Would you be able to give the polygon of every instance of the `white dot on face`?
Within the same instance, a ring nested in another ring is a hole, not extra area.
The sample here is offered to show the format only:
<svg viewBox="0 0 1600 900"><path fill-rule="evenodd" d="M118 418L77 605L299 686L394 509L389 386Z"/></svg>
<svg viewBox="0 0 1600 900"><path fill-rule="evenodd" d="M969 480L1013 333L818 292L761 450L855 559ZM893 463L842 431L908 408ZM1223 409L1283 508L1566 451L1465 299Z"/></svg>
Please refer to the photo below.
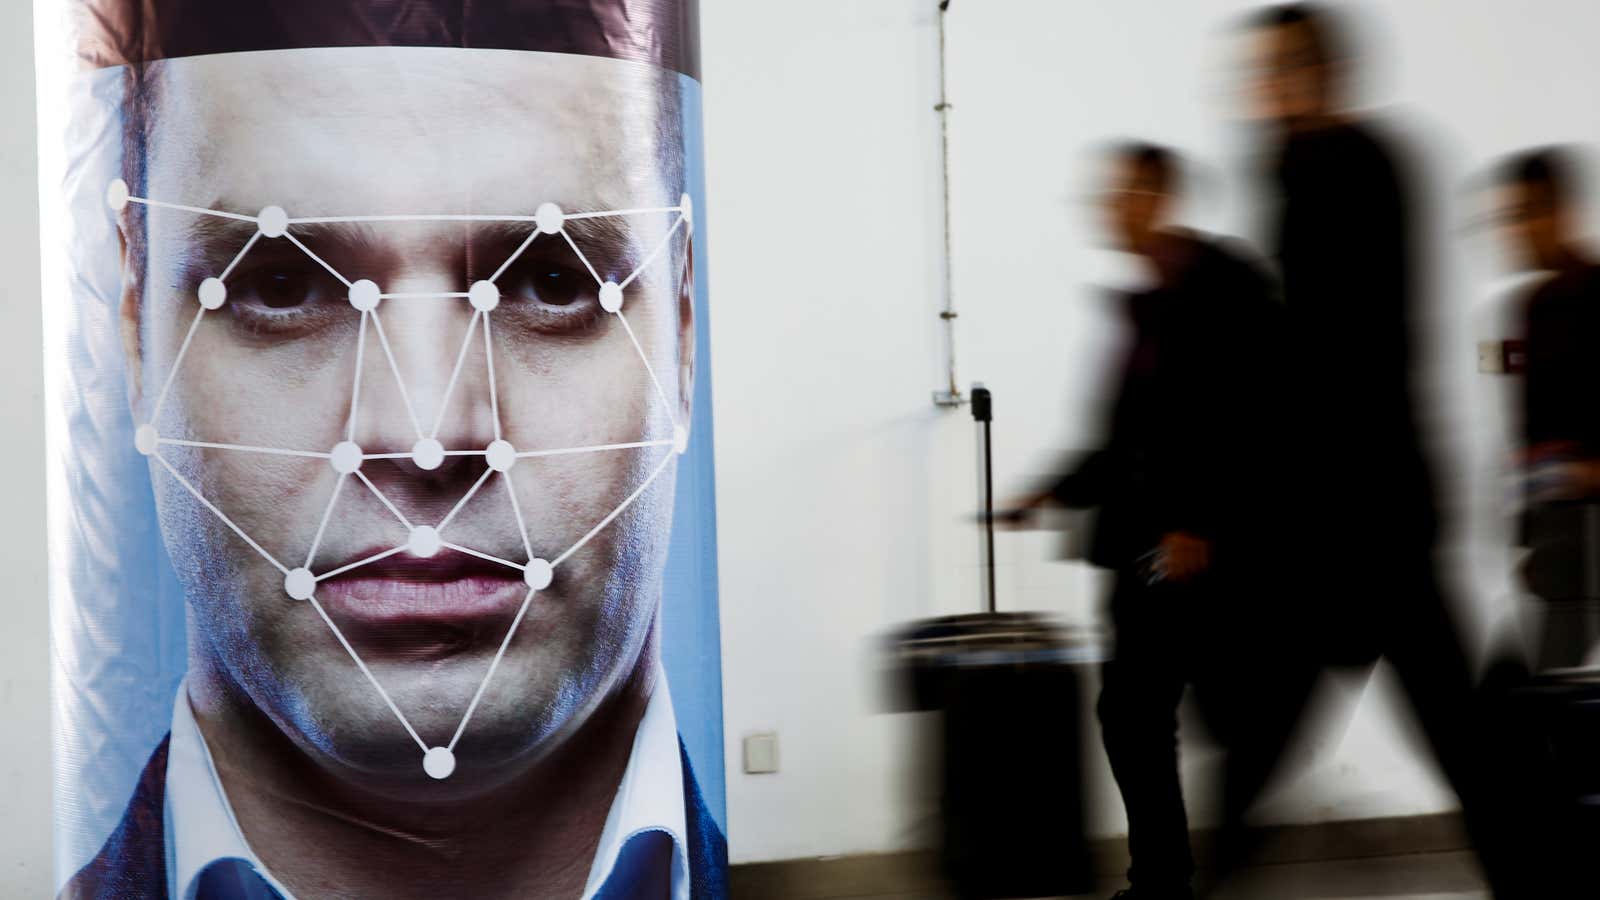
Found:
<svg viewBox="0 0 1600 900"><path fill-rule="evenodd" d="M283 208L276 206L268 206L261 210L257 218L258 227L263 236L270 238L277 238L286 233L288 226L288 216Z"/></svg>
<svg viewBox="0 0 1600 900"><path fill-rule="evenodd" d="M599 292L599 299L602 309L610 313L617 313L623 305L623 293L620 285L612 281L607 281L601 285Z"/></svg>
<svg viewBox="0 0 1600 900"><path fill-rule="evenodd" d="M408 538L407 549L411 555L426 558L437 554L442 547L442 542L435 527L423 525L412 529Z"/></svg>
<svg viewBox="0 0 1600 900"><path fill-rule="evenodd" d="M683 216L686 222L692 224L693 220L693 204L692 199L689 194L685 193L680 196L679 204Z"/></svg>
<svg viewBox="0 0 1600 900"><path fill-rule="evenodd" d="M352 307L361 312L371 311L377 307L381 299L381 291L376 283L368 279L360 279L350 285L347 296Z"/></svg>
<svg viewBox="0 0 1600 900"><path fill-rule="evenodd" d="M534 591L546 589L553 581L553 566L548 561L541 558L535 558L528 562L524 571L524 581Z"/></svg>
<svg viewBox="0 0 1600 900"><path fill-rule="evenodd" d="M148 456L154 453L158 444L159 436L154 426L150 424L143 424L136 429L135 436L135 448L142 454Z"/></svg>
<svg viewBox="0 0 1600 900"><path fill-rule="evenodd" d="M111 210L119 212L123 210L128 203L129 191L127 183L122 178L112 179L108 186L105 197L108 206Z"/></svg>
<svg viewBox="0 0 1600 900"><path fill-rule="evenodd" d="M497 439L486 447L486 460L489 467L498 472L506 472L514 465L517 459L513 445L502 439Z"/></svg>
<svg viewBox="0 0 1600 900"><path fill-rule="evenodd" d="M535 219L538 230L544 234L554 234L560 232L564 225L565 215L561 207L553 203L543 203L535 210Z"/></svg>
<svg viewBox="0 0 1600 900"><path fill-rule="evenodd" d="M438 440L431 438L424 438L417 441L412 447L412 460L420 469L431 470L437 469L444 461L444 448Z"/></svg>
<svg viewBox="0 0 1600 900"><path fill-rule="evenodd" d="M431 777L437 780L447 779L453 773L455 766L455 759L451 750L445 747L434 747L426 751L423 761L424 770Z"/></svg>
<svg viewBox="0 0 1600 900"><path fill-rule="evenodd" d="M307 600L314 594L316 581L312 572L306 568L300 567L290 570L286 575L284 585L286 593L294 600Z"/></svg>
<svg viewBox="0 0 1600 900"><path fill-rule="evenodd" d="M199 287L198 294L200 304L207 310L214 310L220 308L226 300L227 292L225 284L219 279L215 277L210 277L203 280Z"/></svg>
<svg viewBox="0 0 1600 900"><path fill-rule="evenodd" d="M363 460L363 452L359 445L351 441L342 441L332 449L330 457L330 465L341 474L351 474L361 467Z"/></svg>
<svg viewBox="0 0 1600 900"><path fill-rule="evenodd" d="M500 301L501 295L497 286L492 281L480 280L471 285L468 292L468 300L474 308L483 312L489 312L496 308Z"/></svg>
<svg viewBox="0 0 1600 900"><path fill-rule="evenodd" d="M689 434L688 429L681 425L676 425L674 429L673 445L676 453L683 454L687 450L689 438Z"/></svg>

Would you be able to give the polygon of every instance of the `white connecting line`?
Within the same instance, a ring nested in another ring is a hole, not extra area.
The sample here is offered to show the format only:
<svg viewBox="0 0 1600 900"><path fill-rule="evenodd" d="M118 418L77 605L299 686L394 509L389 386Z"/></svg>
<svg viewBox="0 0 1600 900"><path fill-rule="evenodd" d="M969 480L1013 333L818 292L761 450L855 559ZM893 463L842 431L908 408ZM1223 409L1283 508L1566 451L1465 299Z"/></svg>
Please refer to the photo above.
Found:
<svg viewBox="0 0 1600 900"><path fill-rule="evenodd" d="M691 225L692 207L686 194L678 206L566 213L553 204L542 204L533 215L381 215L290 218L280 207L268 207L255 216L130 196L126 184L118 178L107 189L107 204L118 213L129 203L254 223L258 228L221 272L200 284L199 304L154 405L150 420L136 428L135 444L238 537L284 575L284 590L291 598L308 602L424 754L423 769L434 779L448 778L455 769L454 751L536 594L551 585L555 568L570 559L642 495L665 471L675 454L667 453L628 497L552 561L536 557L514 485L506 473L521 459L671 446L682 455L689 437L637 336L622 313L623 293L665 250L678 228ZM179 370L206 313L221 308L227 299L227 278L261 238L287 240L346 287L350 304L360 312L353 383L343 441L330 450L305 450L164 437L155 428ZM491 317L501 298L497 281L540 234L560 234L598 285L600 305L622 324L673 427L673 438L550 449L518 450L502 437L491 328ZM529 590L447 745L429 747L314 596L318 583L402 553L425 557L447 549L520 571ZM533 230L488 279L473 283L466 292L384 293L370 280L351 281L291 233L296 224L428 222L528 222ZM303 564L290 568L258 543L211 501L160 452L163 446L183 447L326 460L338 475ZM431 428L424 429L377 310L382 300L466 299L474 309ZM486 469L440 521L432 525L412 523L361 469L366 460L410 460L423 470L434 470L449 457L483 457ZM318 574L311 570L334 510L351 475L409 531L407 542ZM621 283L604 280L564 227L567 220L672 213L677 216L662 240ZM417 439L409 450L368 452L354 443L369 325L377 340ZM445 529L496 473L501 474L527 558L521 563L444 539ZM494 440L485 448L444 448L438 439L448 405L481 324Z"/></svg>

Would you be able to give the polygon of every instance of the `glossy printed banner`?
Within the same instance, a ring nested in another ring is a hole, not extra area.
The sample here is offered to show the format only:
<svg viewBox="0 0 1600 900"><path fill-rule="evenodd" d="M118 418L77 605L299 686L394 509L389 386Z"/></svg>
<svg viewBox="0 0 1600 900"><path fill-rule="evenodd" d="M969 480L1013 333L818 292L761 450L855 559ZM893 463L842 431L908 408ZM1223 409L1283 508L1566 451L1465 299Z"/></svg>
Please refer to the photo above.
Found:
<svg viewBox="0 0 1600 900"><path fill-rule="evenodd" d="M78 71L57 97L41 79L41 103L66 103L59 259L46 288L59 887L63 897L723 897L726 863L698 68L693 0L227 4L86 0L68 4Z"/></svg>

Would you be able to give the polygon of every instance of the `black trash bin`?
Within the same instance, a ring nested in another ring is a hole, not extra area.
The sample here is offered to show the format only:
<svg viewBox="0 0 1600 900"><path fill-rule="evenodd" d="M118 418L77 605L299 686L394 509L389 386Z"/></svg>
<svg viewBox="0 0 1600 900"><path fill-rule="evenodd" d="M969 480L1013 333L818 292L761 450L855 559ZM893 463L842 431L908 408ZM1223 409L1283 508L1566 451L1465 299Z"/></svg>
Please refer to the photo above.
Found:
<svg viewBox="0 0 1600 900"><path fill-rule="evenodd" d="M1092 632L1063 628L1041 613L997 611L995 594L993 474L990 459L991 392L978 383L970 393L972 413L978 427L978 478L986 612L921 620L902 628L885 642L892 709L941 712L942 863L957 892L964 898L1042 897L1089 892L1094 882L1087 851L1081 729L1084 719L1078 667L1098 660L1098 644Z"/></svg>
<svg viewBox="0 0 1600 900"><path fill-rule="evenodd" d="M889 639L889 653L899 709L942 711L939 748L942 805L941 854L945 872L962 898L991 898L1058 896L1092 891L1094 881L1087 847L1082 746L1084 721L1081 666L1098 661L1098 646L1093 634L1060 627L1035 613L981 613L931 619L913 624Z"/></svg>

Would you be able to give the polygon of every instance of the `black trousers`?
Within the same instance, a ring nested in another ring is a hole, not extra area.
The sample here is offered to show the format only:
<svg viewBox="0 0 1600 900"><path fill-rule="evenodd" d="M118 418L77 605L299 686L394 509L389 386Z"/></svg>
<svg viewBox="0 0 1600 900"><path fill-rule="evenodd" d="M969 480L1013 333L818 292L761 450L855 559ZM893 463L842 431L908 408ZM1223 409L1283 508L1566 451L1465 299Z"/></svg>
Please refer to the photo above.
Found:
<svg viewBox="0 0 1600 900"><path fill-rule="evenodd" d="M1186 584L1164 583L1149 585L1137 570L1119 571L1109 607L1116 637L1113 658L1104 664L1098 710L1104 744L1129 822L1130 882L1140 889L1156 892L1186 889L1195 870L1178 766L1177 710L1187 686L1202 679L1215 655L1216 581L1205 577Z"/></svg>
<svg viewBox="0 0 1600 900"><path fill-rule="evenodd" d="M1332 580L1282 579L1259 570L1225 579L1212 574L1189 584L1146 584L1137 571L1119 572L1110 607L1117 638L1114 658L1104 665L1099 710L1104 745L1129 818L1130 883L1153 892L1182 889L1196 871L1179 775L1178 708L1186 689L1192 685L1206 725L1226 750L1216 865L1224 873L1246 857L1252 842L1243 818L1278 768L1324 668L1371 667L1380 657L1389 659L1444 775L1460 798L1466 823L1496 897L1526 896L1530 861L1527 816L1510 814L1520 807L1518 770L1499 752L1455 624L1425 551L1409 558L1392 556L1366 571L1369 580L1362 595L1347 594Z"/></svg>
<svg viewBox="0 0 1600 900"><path fill-rule="evenodd" d="M1279 590L1262 585L1242 591L1230 650L1207 675L1208 686L1198 694L1207 723L1227 750L1223 789L1223 824L1217 835L1218 868L1226 873L1247 855L1252 843L1242 819L1280 765L1286 746L1304 716L1317 677L1327 667L1370 669L1380 657L1390 662L1437 763L1461 802L1465 822L1496 898L1528 896L1532 861L1530 839L1538 826L1514 811L1524 808L1521 791L1525 771L1497 747L1496 722L1488 713L1426 547L1412 553L1369 556L1362 586L1341 583L1339 579L1279 579Z"/></svg>

